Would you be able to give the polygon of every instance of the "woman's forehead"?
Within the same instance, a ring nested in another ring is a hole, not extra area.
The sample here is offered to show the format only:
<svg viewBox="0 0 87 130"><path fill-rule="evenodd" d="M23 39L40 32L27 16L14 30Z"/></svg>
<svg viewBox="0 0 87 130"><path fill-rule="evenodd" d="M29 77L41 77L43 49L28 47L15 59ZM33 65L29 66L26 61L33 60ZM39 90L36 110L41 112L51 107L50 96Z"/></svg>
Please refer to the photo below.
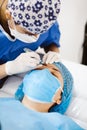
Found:
<svg viewBox="0 0 87 130"><path fill-rule="evenodd" d="M50 69L59 70L58 67L57 67L53 64L43 64L37 68L35 69L42 69L46 68Z"/></svg>

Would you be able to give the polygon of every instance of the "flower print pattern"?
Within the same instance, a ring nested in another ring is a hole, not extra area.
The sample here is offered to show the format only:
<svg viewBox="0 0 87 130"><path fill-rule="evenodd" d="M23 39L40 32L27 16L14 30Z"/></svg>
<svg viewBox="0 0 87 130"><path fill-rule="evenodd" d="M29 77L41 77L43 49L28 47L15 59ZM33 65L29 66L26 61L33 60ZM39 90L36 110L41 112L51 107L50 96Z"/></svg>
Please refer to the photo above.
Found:
<svg viewBox="0 0 87 130"><path fill-rule="evenodd" d="M18 16L21 20L23 17L21 13L19 13Z"/></svg>
<svg viewBox="0 0 87 130"><path fill-rule="evenodd" d="M27 20L31 18L30 17L28 13L27 14L26 12L25 17Z"/></svg>
<svg viewBox="0 0 87 130"><path fill-rule="evenodd" d="M28 27L28 23L26 21L22 21L22 23L24 27Z"/></svg>
<svg viewBox="0 0 87 130"><path fill-rule="evenodd" d="M60 11L60 0L33 0L35 1L31 0L8 0L8 8L11 13L15 23L16 23L22 26L23 27L27 30L33 33L38 34L42 33L49 29L52 25L57 19L58 15Z"/></svg>
<svg viewBox="0 0 87 130"><path fill-rule="evenodd" d="M43 24L39 21L41 20L35 20L34 24L37 26L41 26Z"/></svg>
<svg viewBox="0 0 87 130"><path fill-rule="evenodd" d="M43 7L42 2L37 1L35 4L36 5L31 8L33 8L33 12L38 13Z"/></svg>
<svg viewBox="0 0 87 130"><path fill-rule="evenodd" d="M23 3L22 2L19 6L20 10L23 11L25 10L25 4Z"/></svg>

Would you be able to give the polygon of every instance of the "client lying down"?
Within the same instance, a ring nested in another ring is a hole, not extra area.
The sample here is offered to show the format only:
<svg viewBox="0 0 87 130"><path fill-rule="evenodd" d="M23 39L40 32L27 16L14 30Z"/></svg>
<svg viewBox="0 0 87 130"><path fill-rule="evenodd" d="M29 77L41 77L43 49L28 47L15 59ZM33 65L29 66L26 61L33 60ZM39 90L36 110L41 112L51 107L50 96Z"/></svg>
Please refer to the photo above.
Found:
<svg viewBox="0 0 87 130"><path fill-rule="evenodd" d="M37 111L42 112L58 112L63 114L66 111L71 100L72 94L73 83L73 79L71 74L68 70L62 63L58 62L59 63L49 64L45 64L39 67L38 68L28 72L25 76L22 83L19 87L15 95L16 99L20 100L27 108Z"/></svg>

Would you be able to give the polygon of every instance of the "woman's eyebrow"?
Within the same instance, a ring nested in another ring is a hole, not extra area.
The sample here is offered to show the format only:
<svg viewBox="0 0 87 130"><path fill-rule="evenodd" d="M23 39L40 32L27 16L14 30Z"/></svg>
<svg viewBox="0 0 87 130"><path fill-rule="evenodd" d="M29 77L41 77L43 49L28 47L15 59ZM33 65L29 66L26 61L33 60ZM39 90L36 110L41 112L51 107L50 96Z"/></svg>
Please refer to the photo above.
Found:
<svg viewBox="0 0 87 130"><path fill-rule="evenodd" d="M60 72L60 70L55 68L53 68L54 70Z"/></svg>
<svg viewBox="0 0 87 130"><path fill-rule="evenodd" d="M36 35L28 31L24 30L24 33L27 34L32 35Z"/></svg>

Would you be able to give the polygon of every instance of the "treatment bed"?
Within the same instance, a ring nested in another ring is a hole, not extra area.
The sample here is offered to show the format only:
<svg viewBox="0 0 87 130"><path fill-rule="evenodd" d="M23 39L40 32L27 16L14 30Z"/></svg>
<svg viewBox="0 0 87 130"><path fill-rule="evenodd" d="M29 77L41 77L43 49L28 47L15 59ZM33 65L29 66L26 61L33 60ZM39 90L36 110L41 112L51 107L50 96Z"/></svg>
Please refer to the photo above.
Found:
<svg viewBox="0 0 87 130"><path fill-rule="evenodd" d="M87 130L87 97L87 66L76 63L69 61L62 60L63 64L69 69L74 79L73 97L71 102L69 106L67 112L66 110L65 116L69 117L70 118L74 121L85 130ZM8 118L9 108L13 108L12 103L13 101L14 103L14 94L16 91L19 85L22 81L22 76L20 75L16 75L18 76L12 76L7 79L3 87L3 88L0 89L0 105L3 105L4 107L4 110L2 110L6 112L3 112L8 114L4 114L4 118L9 120L10 120L10 127L7 120L5 122L5 119L3 124L1 121L2 128L1 130L14 130L12 127L15 123L15 130L16 130L18 130L16 125L17 125L16 119L15 121L14 119L14 124L11 124L11 122L13 119L15 115L15 112L13 118L9 114L9 119ZM43 123L39 123L38 124L39 120L40 113L39 112L39 116L36 115L37 119L34 120L38 120L32 125L36 125L35 129L32 127L28 127L32 129L28 129L28 130L40 130L38 129L42 130L43 129L40 129L44 127L40 126L37 125L47 125L48 128L48 124L50 125L49 130L54 130L53 123L56 124L57 122L52 120L56 120L56 114L53 114L53 116L49 117L51 116L46 117L45 121L43 122L44 115L40 119L41 119ZM26 121L22 120L22 118L25 118L26 120L28 119L27 116L26 111L28 111L28 109L24 108L23 106L21 103L22 108L27 110L25 110L25 115L21 114L19 115L20 117L20 125L26 125L27 125ZM16 108L19 112L19 113L21 112L21 108L17 108L16 106L17 100L15 103L15 110ZM9 105L8 110L5 108L6 107L9 102L12 105ZM48 118L51 118L52 122L52 123L48 121ZM64 125L64 130L68 130L67 126L65 127ZM43 130L47 130L47 128L44 128ZM31 120L33 120L34 117L32 117ZM22 130L23 127L21 126L21 130ZM2 101L1 99L3 99L3 103ZM10 111L11 113L12 115L12 111ZM31 125L33 123L30 123L30 124ZM26 129L24 130L27 130L27 127ZM74 130L73 127L72 130ZM2 119L0 119L1 120L2 122ZM75 129L78 130L80 129ZM4 96L4 100L3 98ZM0 113L1 115L1 111ZM50 114L52 115L52 113ZM56 128L55 130L57 130ZM32 114L32 111L31 112ZM26 115L26 118L25 117ZM67 121L68 123L68 120ZM7 128L9 129L6 129Z"/></svg>

